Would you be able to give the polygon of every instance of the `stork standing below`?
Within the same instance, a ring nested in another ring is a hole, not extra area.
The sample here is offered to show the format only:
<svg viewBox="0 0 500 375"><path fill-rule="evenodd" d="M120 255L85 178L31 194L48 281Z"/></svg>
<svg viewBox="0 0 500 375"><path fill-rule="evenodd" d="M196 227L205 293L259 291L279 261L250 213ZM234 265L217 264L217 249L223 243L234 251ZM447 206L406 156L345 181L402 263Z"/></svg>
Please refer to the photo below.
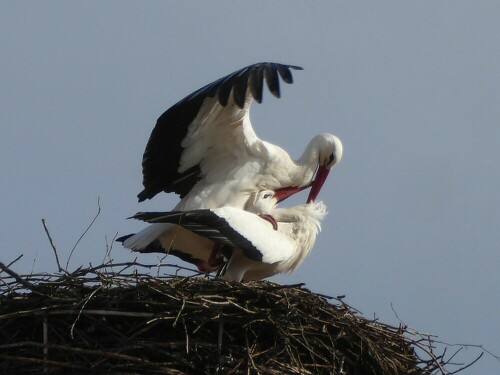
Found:
<svg viewBox="0 0 500 375"><path fill-rule="evenodd" d="M229 206L245 210L249 197L262 190L272 190L278 202L306 188L311 187L307 202L314 202L330 171L342 159L342 144L336 136L326 133L315 136L309 143L301 157L295 161L281 148L258 138L251 125L249 112L252 101L262 102L264 79L273 96L280 97L279 76L286 83L293 83L291 69L301 70L301 67L272 63L260 63L246 67L201 88L174 105L159 117L147 144L142 161L144 190L138 195L139 201L150 199L161 191L178 193L182 199L173 210L182 211ZM149 226L137 234L122 239L124 247L141 252L167 231L182 232L175 225L162 223Z"/></svg>
<svg viewBox="0 0 500 375"><path fill-rule="evenodd" d="M224 254L228 259L223 275L224 279L233 281L250 280L260 280L276 274L292 272L301 264L312 248L320 228L320 222L326 214L326 208L322 202L305 204L288 208L274 207L278 201L273 191L262 191L254 195L249 210L270 215L274 221L251 212L232 207L224 207L212 209L202 209L173 212L149 212L135 214L133 218L153 223L175 223L184 230L192 232L191 239L196 239L198 248L205 246L205 254L213 248L213 241L224 245ZM160 237L160 245L167 249L176 238ZM191 253L187 259L196 264L198 260ZM176 244L177 249L182 244Z"/></svg>

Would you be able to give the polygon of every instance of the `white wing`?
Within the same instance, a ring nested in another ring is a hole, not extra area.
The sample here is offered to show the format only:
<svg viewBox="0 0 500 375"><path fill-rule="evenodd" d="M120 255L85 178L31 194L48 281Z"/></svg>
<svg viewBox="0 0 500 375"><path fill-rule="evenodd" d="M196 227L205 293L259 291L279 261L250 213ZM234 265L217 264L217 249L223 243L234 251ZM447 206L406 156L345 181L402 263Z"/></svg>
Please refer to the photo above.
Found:
<svg viewBox="0 0 500 375"><path fill-rule="evenodd" d="M249 115L249 110L252 100L262 101L263 82L265 79L272 94L280 97L279 76L286 83L293 83L290 69L302 69L298 67L272 63L261 63L248 66L216 81L198 90L170 108L159 118L146 147L143 158L143 181L144 189L138 196L140 201L151 198L161 191L178 193L183 198L202 177L212 181L227 180L227 176L238 178L238 174L247 176L253 169L261 170L263 162L255 163L265 157L267 150L266 144L257 137L251 126Z"/></svg>
<svg viewBox="0 0 500 375"><path fill-rule="evenodd" d="M152 212L135 214L134 218L146 221L150 223L174 223L199 235L234 248L241 249L247 258L265 263L275 263L291 258L295 251L295 244L289 236L273 229L271 224L257 215L243 210L231 207L225 207L216 209L206 209L181 212Z"/></svg>

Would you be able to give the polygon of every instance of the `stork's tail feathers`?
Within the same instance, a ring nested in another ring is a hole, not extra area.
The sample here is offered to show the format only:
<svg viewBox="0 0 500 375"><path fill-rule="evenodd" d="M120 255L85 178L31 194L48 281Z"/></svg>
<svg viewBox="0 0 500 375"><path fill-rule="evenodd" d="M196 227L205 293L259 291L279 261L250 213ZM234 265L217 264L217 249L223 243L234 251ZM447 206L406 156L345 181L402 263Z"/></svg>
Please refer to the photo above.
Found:
<svg viewBox="0 0 500 375"><path fill-rule="evenodd" d="M156 249L160 246L158 239L162 233L169 229L170 224L160 223L158 224L154 224L147 227L141 231L136 234L134 234L123 236L117 239L117 241L122 243L124 247L129 249L133 251L144 252L156 252L159 250L151 250Z"/></svg>
<svg viewBox="0 0 500 375"><path fill-rule="evenodd" d="M130 249L141 253L160 253L165 252L165 250L158 239L155 240L145 247L142 248ZM116 239L117 242L120 242L126 247L124 243L128 239L136 235L137 234L129 234Z"/></svg>
<svg viewBox="0 0 500 375"><path fill-rule="evenodd" d="M127 235L120 237L116 239L116 242L119 242L123 244L127 239L135 235L136 234L131 234Z"/></svg>

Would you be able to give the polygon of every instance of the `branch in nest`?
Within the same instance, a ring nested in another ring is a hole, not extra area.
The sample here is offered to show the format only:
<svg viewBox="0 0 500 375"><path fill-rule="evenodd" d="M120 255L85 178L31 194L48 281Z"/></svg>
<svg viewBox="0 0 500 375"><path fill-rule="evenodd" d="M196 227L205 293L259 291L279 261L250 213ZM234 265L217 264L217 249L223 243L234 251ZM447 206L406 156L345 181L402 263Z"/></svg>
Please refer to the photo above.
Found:
<svg viewBox="0 0 500 375"><path fill-rule="evenodd" d="M450 374L460 372L476 362L482 354L471 363L462 366L453 363L460 349L448 357L445 344L441 353L437 353L437 337L427 334L422 334L401 324L397 327L364 318L341 298L333 299L337 304L328 303L333 298L312 293L301 284L285 286L267 282L236 283L215 279L167 276L153 276L148 272L153 268L167 272L172 266L125 262L116 264L108 263L59 275L19 275L0 262L0 269L7 274L0 288L0 356L3 360L2 370L12 373L26 371L48 371L65 368L65 364L75 371L156 373L198 374L259 372L273 374L330 374L359 373L376 375L415 374Z"/></svg>

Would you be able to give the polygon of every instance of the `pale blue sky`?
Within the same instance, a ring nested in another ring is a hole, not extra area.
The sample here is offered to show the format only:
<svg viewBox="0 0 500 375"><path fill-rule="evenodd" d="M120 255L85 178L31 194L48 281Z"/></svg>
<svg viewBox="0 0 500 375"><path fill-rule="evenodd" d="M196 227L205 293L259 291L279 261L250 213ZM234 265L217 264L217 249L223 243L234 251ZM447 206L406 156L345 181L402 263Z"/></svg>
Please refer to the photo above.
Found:
<svg viewBox="0 0 500 375"><path fill-rule="evenodd" d="M266 92L263 105L253 105L252 120L259 136L281 146L297 157L311 137L320 132L334 132L344 142L344 158L327 182L320 196L330 209L314 251L296 273L272 279L281 283L305 282L312 291L332 295L346 294L346 301L370 317L376 314L384 322L398 324L390 304L405 323L419 330L437 334L445 342L483 344L489 349L500 354L500 171L497 158L500 131L500 2L496 1L319 1L315 2L223 1L214 2L134 1L0 1L0 159L1 197L0 234L2 241L0 260L7 263L24 253L16 268L20 272L39 271L55 271L55 263L40 220L45 217L63 259L95 214L99 196L103 212L76 250L69 268L102 260L108 238L137 231L143 224L124 219L139 210L167 210L177 202L176 196L163 196L138 205L136 195L141 189L141 156L157 117L168 107L199 87L246 65L263 60L304 66L304 71L294 73L295 85L285 87L279 101ZM499 374L500 363L488 356L463 374ZM116 246L113 253L116 260L131 259L135 256ZM460 354L465 361L479 353L473 349Z"/></svg>

